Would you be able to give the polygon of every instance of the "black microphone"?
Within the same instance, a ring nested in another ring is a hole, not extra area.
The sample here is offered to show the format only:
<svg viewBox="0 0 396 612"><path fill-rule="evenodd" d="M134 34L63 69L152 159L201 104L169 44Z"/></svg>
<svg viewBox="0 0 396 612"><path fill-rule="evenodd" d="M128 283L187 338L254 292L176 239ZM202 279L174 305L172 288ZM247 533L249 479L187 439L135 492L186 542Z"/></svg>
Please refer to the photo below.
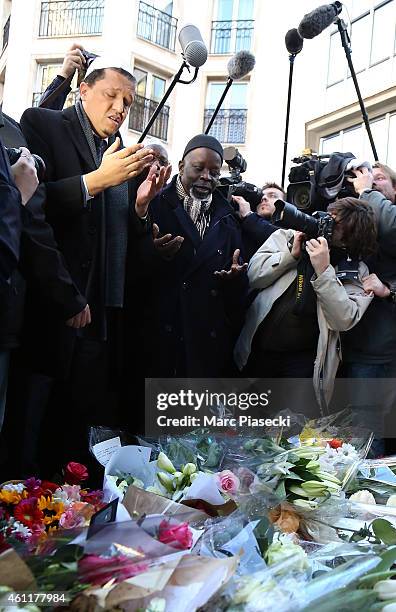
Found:
<svg viewBox="0 0 396 612"><path fill-rule="evenodd" d="M290 54L297 55L302 50L303 46L303 39L296 28L293 28L286 33L285 38L285 42L287 50Z"/></svg>
<svg viewBox="0 0 396 612"><path fill-rule="evenodd" d="M194 24L187 24L179 31L179 41L182 48L184 58L189 65L193 67L198 68L204 64L207 60L208 52L199 30Z"/></svg>
<svg viewBox="0 0 396 612"><path fill-rule="evenodd" d="M338 1L327 5L323 5L305 15L298 26L298 32L302 38L311 39L318 35L333 23L342 10L342 3Z"/></svg>

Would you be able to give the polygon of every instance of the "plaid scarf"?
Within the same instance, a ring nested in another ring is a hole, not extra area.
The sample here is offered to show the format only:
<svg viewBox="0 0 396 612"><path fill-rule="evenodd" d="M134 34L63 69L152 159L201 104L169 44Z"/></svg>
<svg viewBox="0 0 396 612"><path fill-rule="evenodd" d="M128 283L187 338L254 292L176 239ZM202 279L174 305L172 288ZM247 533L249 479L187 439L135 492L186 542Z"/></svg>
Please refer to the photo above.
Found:
<svg viewBox="0 0 396 612"><path fill-rule="evenodd" d="M183 205L185 210L192 220L196 227L202 240L209 225L211 218L212 193L206 200L200 200L193 197L187 193L183 186L179 175L178 174L176 184L176 191L179 199L183 201Z"/></svg>
<svg viewBox="0 0 396 612"><path fill-rule="evenodd" d="M108 188L98 196L104 204L106 252L105 250L105 306L123 307L128 231L129 208L128 183L126 182L117 186ZM97 149L91 124L84 110L81 100L78 100L75 106L82 130L85 136L96 166L100 166L101 160ZM115 138L113 135L109 140L109 146L114 142Z"/></svg>

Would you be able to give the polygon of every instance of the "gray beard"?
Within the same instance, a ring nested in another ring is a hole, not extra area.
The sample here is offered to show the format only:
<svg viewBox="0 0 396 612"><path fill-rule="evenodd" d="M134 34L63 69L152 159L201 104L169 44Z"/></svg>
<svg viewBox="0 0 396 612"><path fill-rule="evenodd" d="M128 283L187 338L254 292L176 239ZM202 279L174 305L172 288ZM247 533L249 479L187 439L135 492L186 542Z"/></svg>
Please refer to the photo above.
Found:
<svg viewBox="0 0 396 612"><path fill-rule="evenodd" d="M212 193L205 197L200 197L194 194L193 188L194 187L190 188L189 194L192 199L196 201L201 201L211 202L212 198Z"/></svg>

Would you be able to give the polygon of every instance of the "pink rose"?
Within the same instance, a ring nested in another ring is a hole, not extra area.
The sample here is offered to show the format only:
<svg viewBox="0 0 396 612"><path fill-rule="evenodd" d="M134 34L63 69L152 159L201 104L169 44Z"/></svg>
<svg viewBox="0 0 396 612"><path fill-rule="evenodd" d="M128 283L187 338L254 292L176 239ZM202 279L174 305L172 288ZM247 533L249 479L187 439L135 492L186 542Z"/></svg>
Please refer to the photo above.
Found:
<svg viewBox="0 0 396 612"><path fill-rule="evenodd" d="M175 525L171 525L167 520L163 520L159 526L158 540L163 543L177 549L184 550L191 548L193 540L192 533L187 522Z"/></svg>
<svg viewBox="0 0 396 612"><path fill-rule="evenodd" d="M80 515L73 509L67 509L61 516L59 520L59 527L66 529L73 529L80 526L85 522L84 518Z"/></svg>
<svg viewBox="0 0 396 612"><path fill-rule="evenodd" d="M240 484L239 478L230 470L225 470L221 472L216 474L215 473L216 482L219 490L225 493L232 495L238 491Z"/></svg>
<svg viewBox="0 0 396 612"><path fill-rule="evenodd" d="M75 484L73 485L65 484L61 487L64 492L65 492L67 496L67 500L70 502L76 501L80 501L80 495L81 489L80 485Z"/></svg>
<svg viewBox="0 0 396 612"><path fill-rule="evenodd" d="M64 470L64 474L65 482L71 485L79 484L80 482L88 479L88 471L86 467L82 464L75 462L69 462Z"/></svg>

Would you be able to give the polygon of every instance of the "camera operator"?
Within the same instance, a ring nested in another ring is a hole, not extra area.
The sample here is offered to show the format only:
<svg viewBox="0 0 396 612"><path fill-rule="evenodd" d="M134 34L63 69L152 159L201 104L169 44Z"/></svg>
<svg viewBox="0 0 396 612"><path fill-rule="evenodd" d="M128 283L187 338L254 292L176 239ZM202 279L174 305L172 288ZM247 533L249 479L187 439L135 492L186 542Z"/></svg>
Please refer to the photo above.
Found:
<svg viewBox="0 0 396 612"><path fill-rule="evenodd" d="M340 332L349 329L358 323L372 300L373 293L383 290L382 285L374 287L368 296L363 285L368 270L362 259L374 251L376 244L376 237L374 216L369 206L355 198L343 198L328 206L328 212L334 220L331 255L326 240L323 236L306 241L306 251L315 273L310 280L315 304L310 314L294 315L298 282L297 277L297 266L302 254L303 233L292 230L279 229L266 241L250 261L248 273L251 288L261 290L248 310L244 327L235 347L234 356L240 370L245 368L248 375L254 376L303 378L314 376L314 385L317 401L324 407L331 398L333 383L339 361L337 346ZM347 254L359 261L357 275L342 283L337 276L337 265Z"/></svg>
<svg viewBox="0 0 396 612"><path fill-rule="evenodd" d="M262 189L262 196L261 200L257 206L256 211L252 211L250 203L241 196L232 196L233 201L238 205L238 211L237 213L241 220L242 235L245 249L246 256L249 260L252 256L277 228L269 222L275 210L274 201L285 199L286 194L278 184L274 183L266 183Z"/></svg>

